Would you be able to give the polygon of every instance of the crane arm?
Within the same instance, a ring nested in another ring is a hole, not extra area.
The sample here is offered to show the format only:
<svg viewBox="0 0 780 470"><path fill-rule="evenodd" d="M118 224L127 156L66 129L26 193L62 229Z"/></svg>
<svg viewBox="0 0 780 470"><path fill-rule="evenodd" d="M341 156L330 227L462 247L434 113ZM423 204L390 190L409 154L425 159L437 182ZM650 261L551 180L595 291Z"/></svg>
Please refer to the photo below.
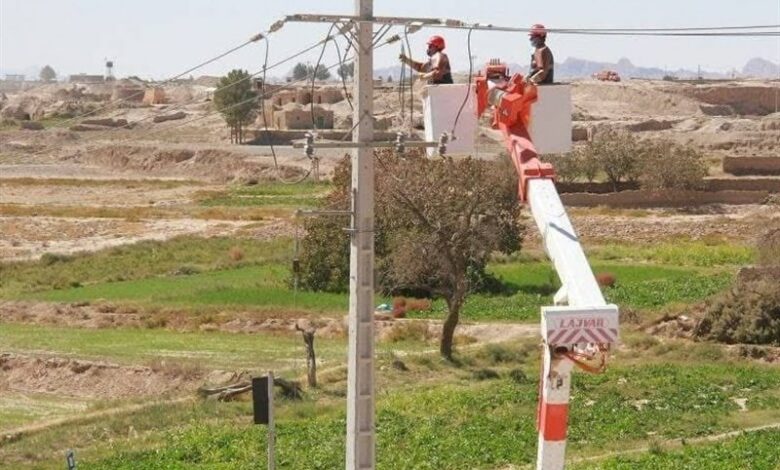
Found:
<svg viewBox="0 0 780 470"><path fill-rule="evenodd" d="M555 171L552 165L540 160L528 130L531 117L531 107L538 101L537 85L527 83L519 73L509 78L507 66L493 59L475 80L478 117L490 107L494 108L492 127L501 131L507 150L517 172L519 181L518 193L520 200L528 205L542 238L545 250L552 262L561 282L562 287L554 297L555 306L542 308L541 334L545 345L540 384L540 394L537 418L539 437L537 468L547 470L564 468L564 464L571 376L574 364L590 371L597 370L582 363L579 358L602 354L602 368L605 360L605 351L618 341L618 307L606 303L577 236L554 185Z"/></svg>

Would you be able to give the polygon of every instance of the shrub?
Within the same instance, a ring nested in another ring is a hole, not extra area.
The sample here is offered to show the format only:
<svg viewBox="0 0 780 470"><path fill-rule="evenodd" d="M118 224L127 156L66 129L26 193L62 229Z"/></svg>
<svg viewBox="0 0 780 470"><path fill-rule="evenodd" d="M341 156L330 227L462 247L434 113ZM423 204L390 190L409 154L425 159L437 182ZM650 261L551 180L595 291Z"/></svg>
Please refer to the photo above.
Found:
<svg viewBox="0 0 780 470"><path fill-rule="evenodd" d="M392 343L404 341L414 341L427 342L433 338L427 323L422 321L407 321L395 323L388 329L382 332L381 339Z"/></svg>
<svg viewBox="0 0 780 470"><path fill-rule="evenodd" d="M244 253L242 249L238 246L234 246L230 248L229 252L229 256L232 260L236 262L241 261L244 257Z"/></svg>
<svg viewBox="0 0 780 470"><path fill-rule="evenodd" d="M50 266L57 263L65 263L73 259L72 257L67 255L47 252L42 255L40 259L41 264L45 266Z"/></svg>
<svg viewBox="0 0 780 470"><path fill-rule="evenodd" d="M708 339L730 344L739 343L776 345L780 347L780 290L775 282L768 280L739 281L729 290L717 297L709 303L704 317L697 326L694 332L695 336L702 339Z"/></svg>
<svg viewBox="0 0 780 470"><path fill-rule="evenodd" d="M528 378L522 369L514 369L509 372L509 376L512 381L518 384L524 384L529 382Z"/></svg>
<svg viewBox="0 0 780 470"><path fill-rule="evenodd" d="M708 173L707 164L702 154L692 147L679 145L668 141L662 141L654 143L646 141L642 143L643 148L641 154L641 174L640 179L643 189L701 189L705 183L704 179Z"/></svg>
<svg viewBox="0 0 780 470"><path fill-rule="evenodd" d="M572 182L576 180L582 175L582 171L578 152L573 152L565 154L547 155L540 156L542 159L547 162L552 164L555 170L557 180L564 183Z"/></svg>
<svg viewBox="0 0 780 470"><path fill-rule="evenodd" d="M642 152L642 144L633 136L626 132L607 132L599 135L588 147L588 151L593 153L600 169L604 172L616 191L620 183L624 181L634 182L640 177L640 160Z"/></svg>
<svg viewBox="0 0 780 470"><path fill-rule="evenodd" d="M598 284L601 288L608 287L613 287L616 282L616 278L614 274L606 272L602 273L597 273L595 277Z"/></svg>
<svg viewBox="0 0 780 470"><path fill-rule="evenodd" d="M474 371L473 376L475 380L481 380L479 381L485 380L496 379L500 377L497 371L490 369L485 368Z"/></svg>
<svg viewBox="0 0 780 470"><path fill-rule="evenodd" d="M489 344L484 347L482 355L484 355L491 364L495 364L511 362L518 362L522 359L519 354L508 347L500 344Z"/></svg>

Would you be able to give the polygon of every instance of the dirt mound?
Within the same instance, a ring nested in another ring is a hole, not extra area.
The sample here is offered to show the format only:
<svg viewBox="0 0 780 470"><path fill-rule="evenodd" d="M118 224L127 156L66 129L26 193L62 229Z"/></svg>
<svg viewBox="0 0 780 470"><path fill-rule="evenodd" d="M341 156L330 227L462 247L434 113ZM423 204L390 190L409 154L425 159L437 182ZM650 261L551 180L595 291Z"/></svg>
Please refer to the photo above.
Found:
<svg viewBox="0 0 780 470"><path fill-rule="evenodd" d="M10 322L30 324L41 324L72 327L91 328L139 327L144 326L144 316L129 308L119 309L109 304L86 305L82 304L64 304L21 302L1 302L0 307L0 319L6 322Z"/></svg>
<svg viewBox="0 0 780 470"><path fill-rule="evenodd" d="M735 175L780 175L780 157L725 157L723 161L723 171Z"/></svg>
<svg viewBox="0 0 780 470"><path fill-rule="evenodd" d="M699 103L692 99L682 98L677 94L658 89L652 82L618 83L585 81L572 83L572 100L582 112L594 118L605 117L613 119L625 117L688 116L701 114Z"/></svg>
<svg viewBox="0 0 780 470"><path fill-rule="evenodd" d="M50 393L72 397L113 399L142 396L157 396L174 392L194 390L205 376L204 372L194 368L125 366L102 362L97 362L58 357L46 358L4 353L0 355L0 390L35 393Z"/></svg>
<svg viewBox="0 0 780 470"><path fill-rule="evenodd" d="M749 85L731 85L721 86L698 86L684 89L683 94L711 105L726 105L731 107L736 113L744 115L757 115L761 116L776 112L777 98L777 88L771 86Z"/></svg>
<svg viewBox="0 0 780 470"><path fill-rule="evenodd" d="M74 157L78 162L109 167L121 170L139 171L160 176L192 177L221 182L260 180L272 179L276 176L274 169L271 165L248 161L245 155L224 150L212 149L158 149L151 147L146 147L123 145L115 145L92 150L82 150ZM289 169L291 173L299 170Z"/></svg>

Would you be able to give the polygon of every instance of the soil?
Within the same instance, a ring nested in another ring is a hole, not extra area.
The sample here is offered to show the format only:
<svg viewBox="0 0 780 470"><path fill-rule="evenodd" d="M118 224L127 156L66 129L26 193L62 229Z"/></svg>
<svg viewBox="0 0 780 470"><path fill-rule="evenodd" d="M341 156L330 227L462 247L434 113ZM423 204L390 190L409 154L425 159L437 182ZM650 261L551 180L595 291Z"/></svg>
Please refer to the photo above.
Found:
<svg viewBox="0 0 780 470"><path fill-rule="evenodd" d="M206 237L230 235L239 232L243 228L257 225L257 222L192 219L159 219L137 220L101 218L20 217L8 217L0 216L0 260L9 261L37 259L46 253L70 254L85 251L93 251L148 240L164 240L183 235L196 234ZM274 234L279 232L272 222L270 226ZM253 231L261 233L263 228L252 228Z"/></svg>
<svg viewBox="0 0 780 470"><path fill-rule="evenodd" d="M178 392L195 390L206 374L196 369L167 368L163 367L122 366L110 363L79 360L70 358L29 356L3 352L0 356L0 390L19 392L55 394L61 396L97 399L116 399L143 396L156 396Z"/></svg>

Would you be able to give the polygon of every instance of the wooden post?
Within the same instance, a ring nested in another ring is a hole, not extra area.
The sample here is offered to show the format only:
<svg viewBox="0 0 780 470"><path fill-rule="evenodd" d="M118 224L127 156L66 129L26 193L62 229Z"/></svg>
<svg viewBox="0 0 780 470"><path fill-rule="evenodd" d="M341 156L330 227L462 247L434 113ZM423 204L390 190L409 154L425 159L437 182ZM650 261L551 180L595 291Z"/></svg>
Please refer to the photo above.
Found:
<svg viewBox="0 0 780 470"><path fill-rule="evenodd" d="M268 470L275 470L275 436L274 409L273 401L274 395L274 380L273 371L268 371L268 401L269 405L268 436Z"/></svg>

